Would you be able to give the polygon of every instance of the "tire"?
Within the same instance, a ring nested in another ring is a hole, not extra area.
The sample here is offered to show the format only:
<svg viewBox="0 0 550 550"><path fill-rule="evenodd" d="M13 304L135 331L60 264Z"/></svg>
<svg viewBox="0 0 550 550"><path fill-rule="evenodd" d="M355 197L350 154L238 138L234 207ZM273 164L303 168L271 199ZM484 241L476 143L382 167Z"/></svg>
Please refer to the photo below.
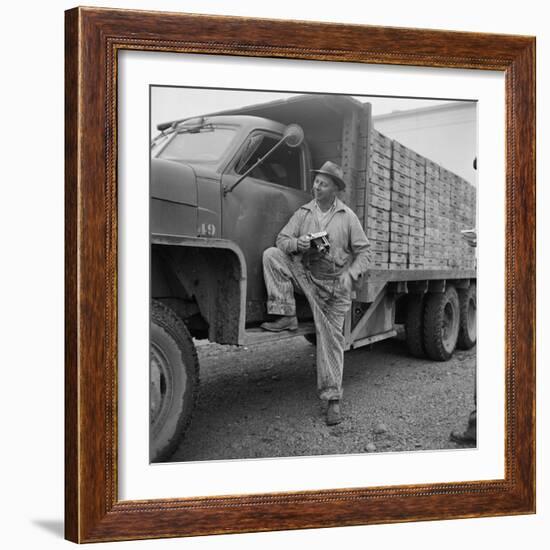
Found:
<svg viewBox="0 0 550 550"><path fill-rule="evenodd" d="M469 288L459 292L460 324L457 345L458 349L467 350L475 346L477 338L477 323L476 321L477 309L476 286L474 282Z"/></svg>
<svg viewBox="0 0 550 550"><path fill-rule="evenodd" d="M199 380L199 365L194 344L186 325L174 311L164 304L153 300L151 312L150 367L150 462L165 462L171 457L189 425L198 394Z"/></svg>
<svg viewBox="0 0 550 550"><path fill-rule="evenodd" d="M424 323L423 332L424 346L427 355L430 359L438 361L446 361L450 359L456 347L458 337L460 312L459 311L459 301L456 289L452 286L448 286L444 293L437 293L429 294L426 300L426 304L424 310Z"/></svg>
<svg viewBox="0 0 550 550"><path fill-rule="evenodd" d="M425 302L423 294L409 294L407 302L406 323L405 322L406 332L406 338L408 349L411 355L418 358L424 358L426 355L423 338L423 324L424 304Z"/></svg>

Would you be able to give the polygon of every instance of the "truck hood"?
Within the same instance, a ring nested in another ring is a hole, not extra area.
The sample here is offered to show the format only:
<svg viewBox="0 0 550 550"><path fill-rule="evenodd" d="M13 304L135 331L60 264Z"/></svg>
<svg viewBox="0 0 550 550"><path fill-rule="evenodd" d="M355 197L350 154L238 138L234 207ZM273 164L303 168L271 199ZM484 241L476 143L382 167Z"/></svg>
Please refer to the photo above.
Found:
<svg viewBox="0 0 550 550"><path fill-rule="evenodd" d="M197 206L198 202L198 194L196 174L191 166L187 164L161 159L151 159L151 197L157 199L193 206Z"/></svg>

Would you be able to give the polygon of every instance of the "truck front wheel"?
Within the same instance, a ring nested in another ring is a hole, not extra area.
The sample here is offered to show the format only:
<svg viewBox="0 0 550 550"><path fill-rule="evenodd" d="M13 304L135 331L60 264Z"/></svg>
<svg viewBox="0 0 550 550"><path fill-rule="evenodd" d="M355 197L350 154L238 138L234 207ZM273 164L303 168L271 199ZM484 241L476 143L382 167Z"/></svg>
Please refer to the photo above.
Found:
<svg viewBox="0 0 550 550"><path fill-rule="evenodd" d="M460 319L460 323L457 346L459 348L465 350L471 349L476 343L477 336L476 331L477 324L476 323L477 308L476 291L476 286L474 282L466 289L459 292Z"/></svg>
<svg viewBox="0 0 550 550"><path fill-rule="evenodd" d="M450 359L455 349L457 343L459 328L459 301L457 292L454 287L449 285L443 293L434 293L428 295L424 312L424 327L423 331L424 339L424 346L427 354L430 359L440 361L446 361Z"/></svg>
<svg viewBox="0 0 550 550"><path fill-rule="evenodd" d="M190 422L198 391L199 381L199 365L194 344L187 328L179 316L166 305L154 299L152 304L151 315L150 362L150 462L160 462L168 460L174 452Z"/></svg>

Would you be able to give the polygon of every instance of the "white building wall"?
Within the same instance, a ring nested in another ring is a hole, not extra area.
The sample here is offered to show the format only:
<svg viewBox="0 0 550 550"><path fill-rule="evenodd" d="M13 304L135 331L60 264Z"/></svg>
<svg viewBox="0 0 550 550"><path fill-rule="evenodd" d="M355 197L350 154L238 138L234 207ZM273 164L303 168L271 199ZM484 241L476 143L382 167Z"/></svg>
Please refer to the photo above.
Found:
<svg viewBox="0 0 550 550"><path fill-rule="evenodd" d="M441 106L424 108L406 111L400 111L373 117L374 127L380 132L438 163L477 186L476 172L473 167L473 161L477 154L477 104L473 102L450 102Z"/></svg>

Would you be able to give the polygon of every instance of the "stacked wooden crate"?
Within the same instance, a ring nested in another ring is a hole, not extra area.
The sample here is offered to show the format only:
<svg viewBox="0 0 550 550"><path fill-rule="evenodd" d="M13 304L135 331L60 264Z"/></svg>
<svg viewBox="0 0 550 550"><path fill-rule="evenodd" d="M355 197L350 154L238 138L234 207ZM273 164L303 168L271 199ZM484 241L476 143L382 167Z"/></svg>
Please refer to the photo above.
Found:
<svg viewBox="0 0 550 550"><path fill-rule="evenodd" d="M409 160L404 147L394 141L392 145L391 184L391 200L389 245L390 249L389 269L406 269L408 260L411 219L410 214L410 188L411 184Z"/></svg>
<svg viewBox="0 0 550 550"><path fill-rule="evenodd" d="M456 175L452 174L451 181L451 234L449 237L452 245L448 252L448 259L449 267L454 267L475 268L475 251L462 237L462 231L474 228L476 225L475 215L476 209L476 199L475 188L465 180Z"/></svg>
<svg viewBox="0 0 550 550"><path fill-rule="evenodd" d="M431 161L427 161L426 166L426 185L425 224L425 249L423 261L424 268L440 268L440 263L443 257L442 240L444 229L442 221L442 214L445 208L446 198L444 190L440 184L440 167Z"/></svg>
<svg viewBox="0 0 550 550"><path fill-rule="evenodd" d="M476 189L466 181L430 160L373 129L366 194L358 198L361 205L365 205L366 232L372 246L373 256L371 267L375 269L417 269L475 268L475 249L469 246L462 236L461 231L475 228Z"/></svg>
<svg viewBox="0 0 550 550"><path fill-rule="evenodd" d="M366 234L371 244L373 269L388 269L390 249L390 238L391 182L391 168L392 140L373 130L371 154L371 164L368 174L366 205Z"/></svg>
<svg viewBox="0 0 550 550"><path fill-rule="evenodd" d="M410 150L411 183L410 200L410 210L411 222L409 244L409 250L408 267L411 269L424 269L425 265L424 261L426 246L426 222L425 218L426 210L426 167L427 159Z"/></svg>

